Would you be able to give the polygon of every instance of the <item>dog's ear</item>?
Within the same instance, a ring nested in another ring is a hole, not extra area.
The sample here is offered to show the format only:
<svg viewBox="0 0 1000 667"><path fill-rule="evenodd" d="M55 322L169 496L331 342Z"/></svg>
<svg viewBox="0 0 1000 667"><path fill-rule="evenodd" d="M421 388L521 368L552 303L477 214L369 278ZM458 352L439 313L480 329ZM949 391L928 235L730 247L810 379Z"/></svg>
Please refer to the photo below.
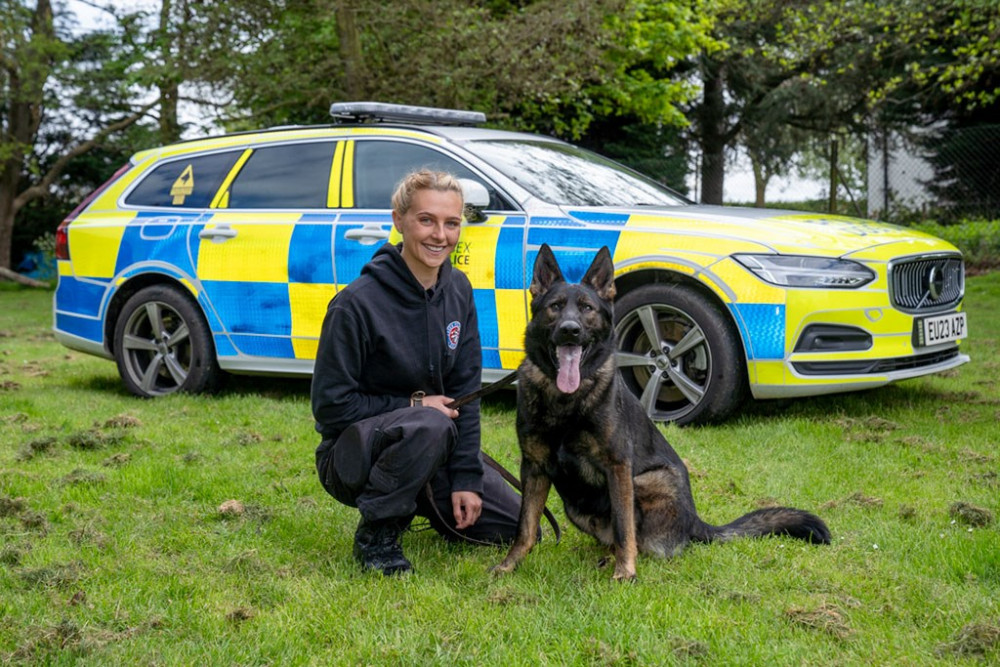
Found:
<svg viewBox="0 0 1000 667"><path fill-rule="evenodd" d="M590 287L596 291L601 298L611 302L614 298L616 293L614 282L614 267L608 247L604 246L598 252L583 278L581 283Z"/></svg>
<svg viewBox="0 0 1000 667"><path fill-rule="evenodd" d="M564 281L564 277L551 249L547 244L542 244L534 264L532 281L529 290L534 299L546 292L556 283Z"/></svg>

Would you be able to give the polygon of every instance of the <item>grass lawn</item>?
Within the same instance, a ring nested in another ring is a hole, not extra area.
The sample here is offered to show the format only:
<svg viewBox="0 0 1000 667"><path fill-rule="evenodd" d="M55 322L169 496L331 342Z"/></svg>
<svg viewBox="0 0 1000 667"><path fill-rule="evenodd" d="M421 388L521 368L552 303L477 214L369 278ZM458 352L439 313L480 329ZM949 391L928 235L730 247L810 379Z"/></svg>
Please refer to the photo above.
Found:
<svg viewBox="0 0 1000 667"><path fill-rule="evenodd" d="M774 501L815 511L828 522L835 538L829 547L776 538L694 546L672 561L640 557L636 583L614 584L610 568L596 568L603 550L566 523L555 494L549 500L566 533L558 545L549 532L516 573L497 579L486 571L504 555L497 549L447 544L429 530L408 533L403 544L417 571L401 580L363 574L350 556L357 511L337 505L319 486L312 463L315 444L306 381L234 378L220 395L138 400L123 391L113 363L65 350L51 335L51 293L0 286L0 664L177 665L415 665L599 665L636 664L855 665L996 664L1000 659L1000 425L1000 272L969 278L966 300L971 337L963 346L974 361L953 372L850 395L753 404L725 425L664 431L690 467L696 502L704 519L719 524ZM503 394L484 403L484 449L516 470L513 400Z"/></svg>

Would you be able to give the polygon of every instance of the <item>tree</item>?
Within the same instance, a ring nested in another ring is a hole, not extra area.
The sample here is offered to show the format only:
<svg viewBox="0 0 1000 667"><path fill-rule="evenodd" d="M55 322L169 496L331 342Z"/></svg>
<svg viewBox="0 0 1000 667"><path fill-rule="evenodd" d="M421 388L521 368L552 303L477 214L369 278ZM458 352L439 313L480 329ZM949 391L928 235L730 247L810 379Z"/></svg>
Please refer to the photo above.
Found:
<svg viewBox="0 0 1000 667"><path fill-rule="evenodd" d="M789 140L801 140L802 132L830 133L856 122L866 100L864 71L850 66L865 41L867 26L861 25L854 3L836 3L839 13L834 21L823 12L834 12L834 3L799 0L719 0L712 5L716 12L713 36L727 48L702 53L696 60L703 95L687 110L692 122L692 137L701 149L701 202L722 204L726 156L743 138L751 157L755 156L761 178L789 168L791 160ZM765 168L764 152L778 150ZM788 127L798 130L790 136Z"/></svg>
<svg viewBox="0 0 1000 667"><path fill-rule="evenodd" d="M0 268L10 269L13 231L16 216L27 204L45 196L72 160L94 149L106 138L131 126L143 118L156 103L128 104L129 97L121 97L123 82L114 79L115 73L126 70L132 57L109 58L115 50L109 35L95 33L78 40L61 35L49 0L38 0L33 7L21 2L3 2L0 28L3 46L0 63L0 221ZM65 132L41 132L43 126L64 123ZM42 137L63 139L58 145L43 145L38 140ZM64 114L71 96L75 105L75 113ZM103 67L95 67L98 60Z"/></svg>
<svg viewBox="0 0 1000 667"><path fill-rule="evenodd" d="M671 125L685 122L676 105L694 91L692 84L661 75L670 61L681 61L699 47L705 28L691 3L661 3L632 0L399 0L390 12L377 0L287 0L283 11L268 22L251 47L233 52L226 87L234 100L224 121L229 129L269 123L328 122L327 109L331 101L366 99L484 111L494 125L573 138L580 138L596 117L631 116L642 122Z"/></svg>
<svg viewBox="0 0 1000 667"><path fill-rule="evenodd" d="M946 97L952 104L970 107L988 105L1000 97L997 74L1000 69L1000 51L995 47L1000 36L1000 8L994 0L893 0L881 3L790 0L717 0L708 7L715 10L714 36L728 48L701 54L697 60L703 95L687 112L693 123L692 136L702 150L702 202L722 202L725 154L739 143L741 137L761 137L763 127L789 126L828 137L843 132L866 132L873 122L900 127L929 112L934 100Z"/></svg>

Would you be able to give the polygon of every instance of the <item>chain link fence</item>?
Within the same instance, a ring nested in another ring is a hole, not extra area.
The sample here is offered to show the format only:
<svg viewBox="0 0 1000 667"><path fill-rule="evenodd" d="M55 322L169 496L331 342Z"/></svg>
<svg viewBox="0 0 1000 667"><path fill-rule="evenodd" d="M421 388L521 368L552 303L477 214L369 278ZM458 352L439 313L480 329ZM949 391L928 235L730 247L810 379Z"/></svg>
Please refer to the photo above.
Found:
<svg viewBox="0 0 1000 667"><path fill-rule="evenodd" d="M947 224L969 219L1000 219L1000 124L955 128L942 125L923 131L916 131L905 134L897 132L880 132L869 137L867 155L867 214L870 218L893 221L932 220Z"/></svg>

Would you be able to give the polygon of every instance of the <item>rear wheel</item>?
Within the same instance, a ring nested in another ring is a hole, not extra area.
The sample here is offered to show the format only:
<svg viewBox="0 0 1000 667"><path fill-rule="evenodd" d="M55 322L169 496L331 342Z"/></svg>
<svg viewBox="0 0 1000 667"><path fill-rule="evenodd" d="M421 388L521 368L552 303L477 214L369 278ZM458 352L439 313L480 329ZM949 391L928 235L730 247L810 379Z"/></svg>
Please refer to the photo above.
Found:
<svg viewBox="0 0 1000 667"><path fill-rule="evenodd" d="M746 365L738 333L734 324L718 306L694 288L678 284L651 284L630 292L615 304L618 345L617 364L626 387L636 395L647 413L655 421L674 422L680 425L706 423L720 419L734 410L746 396L747 382Z"/></svg>
<svg viewBox="0 0 1000 667"><path fill-rule="evenodd" d="M191 299L178 289L170 286L158 285L141 289L128 300L122 310L115 329L115 356L120 374L127 389L138 396L149 397L159 396L179 391L198 393L216 389L224 376L217 363L210 332L201 313Z"/></svg>

